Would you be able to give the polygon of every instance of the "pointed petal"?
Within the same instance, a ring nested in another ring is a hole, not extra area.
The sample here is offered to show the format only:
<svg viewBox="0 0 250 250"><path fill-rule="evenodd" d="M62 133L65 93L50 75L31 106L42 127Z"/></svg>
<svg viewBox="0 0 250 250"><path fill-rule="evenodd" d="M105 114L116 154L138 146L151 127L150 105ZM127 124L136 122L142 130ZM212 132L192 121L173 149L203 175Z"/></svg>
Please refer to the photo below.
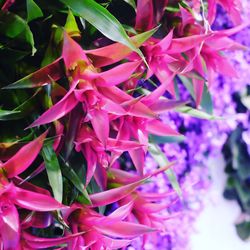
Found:
<svg viewBox="0 0 250 250"><path fill-rule="evenodd" d="M88 50L84 52L88 55L88 57L92 59L94 66L98 68L113 64L125 58L131 54L132 50L126 46L120 43L115 43L104 47L92 50ZM138 49L145 41L151 37L153 33L158 29L156 28L149 31L142 33L139 34L130 38L131 40Z"/></svg>
<svg viewBox="0 0 250 250"><path fill-rule="evenodd" d="M53 78L54 82L58 80L65 75L64 74L62 63L62 59L60 58L58 59L52 63L44 67L13 83L9 85L4 87L3 89L17 89L30 88L34 88L44 86L50 84Z"/></svg>
<svg viewBox="0 0 250 250"><path fill-rule="evenodd" d="M104 226L105 224L107 227L111 224L122 221L124 219L130 214L134 204L134 200L131 200L131 201L115 210L114 212L107 216L102 216L101 218L97 219L96 220L95 224L98 225L100 225L99 224Z"/></svg>
<svg viewBox="0 0 250 250"><path fill-rule="evenodd" d="M78 101L75 96L74 93L70 93L70 95L67 95L57 103L44 113L36 120L30 125L26 128L31 128L37 126L43 125L54 121L61 118L71 111L78 103Z"/></svg>
<svg viewBox="0 0 250 250"><path fill-rule="evenodd" d="M125 171L118 169L113 168L109 169L109 171L110 175L109 180L111 182L122 184L124 185L129 184L133 182L139 181L141 177L139 176L126 171Z"/></svg>
<svg viewBox="0 0 250 250"><path fill-rule="evenodd" d="M175 73L171 75L166 77L167 78L162 81L161 81L161 85L153 91L148 95L144 97L143 96L142 103L143 103L147 105L152 107L151 105L157 101L166 91L166 90L169 85L173 80L175 75ZM158 79L160 80L162 79Z"/></svg>
<svg viewBox="0 0 250 250"><path fill-rule="evenodd" d="M87 167L86 182L85 186L87 186L89 183L95 172L96 167L97 163L97 159L96 154L93 150L89 145L84 145L83 148L83 153L86 159L87 163Z"/></svg>
<svg viewBox="0 0 250 250"><path fill-rule="evenodd" d="M173 29L161 40L160 41L160 42L155 45L154 48L158 49L157 48L159 47L163 53L164 52L167 51L167 50L169 47L172 41L173 35Z"/></svg>
<svg viewBox="0 0 250 250"><path fill-rule="evenodd" d="M132 209L134 204L134 200L131 200L131 201L115 210L115 211L108 216L109 220L116 221L120 221L126 218L130 213Z"/></svg>
<svg viewBox="0 0 250 250"><path fill-rule="evenodd" d="M161 136L176 136L180 135L179 133L166 124L158 120L152 120L147 122L146 128L149 133L155 134Z"/></svg>
<svg viewBox="0 0 250 250"><path fill-rule="evenodd" d="M59 203L53 198L47 195L37 193L18 188L18 187L13 186L13 191L15 195L13 198L13 202L19 206L30 210L39 211L52 211L60 209L67 207Z"/></svg>
<svg viewBox="0 0 250 250"><path fill-rule="evenodd" d="M102 106L102 110L104 110L111 114L117 115L120 116L126 115L126 111L124 110L120 104L118 104L107 98L104 98L103 96L102 101L105 103Z"/></svg>
<svg viewBox="0 0 250 250"><path fill-rule="evenodd" d="M47 131L41 135L36 139L24 146L11 158L1 166L1 167L5 169L8 178L13 178L13 177L18 175L27 169L35 159L39 153L42 147L44 139L46 138L48 131Z"/></svg>
<svg viewBox="0 0 250 250"><path fill-rule="evenodd" d="M209 37L213 35L214 34L203 34L201 35L194 35L186 37L172 39L172 42L167 52L170 54L172 54L184 52L189 50L193 48L198 46Z"/></svg>
<svg viewBox="0 0 250 250"><path fill-rule="evenodd" d="M86 232L75 233L77 234L71 234L67 236L58 238L42 238L34 236L26 232L23 232L22 235L25 240L29 246L34 248L35 249L44 249L48 248L62 244L66 243L76 237L78 237L85 233Z"/></svg>
<svg viewBox="0 0 250 250"><path fill-rule="evenodd" d="M105 71L101 73L91 73L91 77L95 78L95 82L97 86L109 87L112 86L119 84L129 79L132 74L141 63L143 61L137 61L133 62L129 62L121 64L107 71Z"/></svg>
<svg viewBox="0 0 250 250"><path fill-rule="evenodd" d="M9 205L7 208L1 211L0 221L0 225L1 239L3 241L4 249L8 250L12 250L16 249L19 245L20 235L19 220L19 216L17 210L14 205Z"/></svg>
<svg viewBox="0 0 250 250"><path fill-rule="evenodd" d="M151 0L138 0L137 3L136 23L135 26L136 29L142 31L148 30L154 27L155 26L154 19L154 12L153 1Z"/></svg>
<svg viewBox="0 0 250 250"><path fill-rule="evenodd" d="M241 24L232 28L224 30L217 31L213 32L215 33L215 36L231 36L246 28L250 25L250 21L249 20L245 22L244 22Z"/></svg>
<svg viewBox="0 0 250 250"><path fill-rule="evenodd" d="M143 176L144 171L142 170L144 170L145 154L144 150L142 149L137 149L133 150L129 150L129 154L132 160L134 165L138 172L140 176Z"/></svg>
<svg viewBox="0 0 250 250"><path fill-rule="evenodd" d="M144 104L140 101L143 98L141 97L138 98L131 98L131 99L127 101L122 103L122 107L126 110L128 115L135 116L143 118L154 118L158 116Z"/></svg>
<svg viewBox="0 0 250 250"><path fill-rule="evenodd" d="M79 44L72 39L66 32L64 32L64 36L63 47L62 56L64 60L66 68L69 69L74 69L79 61L85 61L87 65L88 63L89 65L89 61L84 51Z"/></svg>
<svg viewBox="0 0 250 250"><path fill-rule="evenodd" d="M102 143L105 147L106 146L108 137L109 137L109 119L108 114L106 111L98 109L94 109L90 111L89 110L90 117L91 115L91 120L90 120L97 137Z"/></svg>
<svg viewBox="0 0 250 250"><path fill-rule="evenodd" d="M127 222L117 222L113 224L111 224L108 226L103 226L101 225L95 226L96 229L101 232L107 235L114 237L131 238L139 236L143 234L152 232L157 231L154 229L143 225Z"/></svg>
<svg viewBox="0 0 250 250"><path fill-rule="evenodd" d="M145 145L139 143L135 141L123 140L118 140L110 138L108 139L107 150L113 151L112 150L121 152L128 151L128 150L141 148L141 147Z"/></svg>
<svg viewBox="0 0 250 250"><path fill-rule="evenodd" d="M103 206L117 201L123 198L132 192L141 184L146 180L144 179L142 179L133 183L116 188L101 192L90 195L90 198L94 207L99 206Z"/></svg>

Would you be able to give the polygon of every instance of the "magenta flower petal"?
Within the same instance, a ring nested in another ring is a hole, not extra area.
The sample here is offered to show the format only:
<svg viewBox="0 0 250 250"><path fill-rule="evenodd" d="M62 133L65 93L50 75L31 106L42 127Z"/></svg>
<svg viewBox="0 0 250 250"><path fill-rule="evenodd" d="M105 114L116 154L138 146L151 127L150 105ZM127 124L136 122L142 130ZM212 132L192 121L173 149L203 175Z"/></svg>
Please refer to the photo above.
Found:
<svg viewBox="0 0 250 250"><path fill-rule="evenodd" d="M142 103L146 104L147 105L152 107L151 105L158 101L159 98L165 93L167 88L172 81L173 81L175 74L175 73L168 77L167 76L167 80L164 80L162 81L160 86L143 98L142 99Z"/></svg>
<svg viewBox="0 0 250 250"><path fill-rule="evenodd" d="M42 147L43 143L44 140L48 132L47 130L46 132L41 135L36 139L24 146L11 158L1 166L1 167L5 169L8 178L13 178L13 177L18 175L27 169L35 159L39 153Z"/></svg>
<svg viewBox="0 0 250 250"><path fill-rule="evenodd" d="M129 79L129 78L136 69L141 63L141 61L137 61L133 62L130 62L124 63L113 68L107 71L106 71L99 73L91 73L91 78L93 77L97 78L95 80L96 85L99 86L107 87L116 85L121 83Z"/></svg>
<svg viewBox="0 0 250 250"><path fill-rule="evenodd" d="M167 52L170 54L175 54L175 53L179 54L179 53L187 51L191 49L200 45L200 44L214 34L203 34L201 35L194 35L186 37L172 39L172 42Z"/></svg>
<svg viewBox="0 0 250 250"><path fill-rule="evenodd" d="M88 64L90 64L90 63L84 51L79 44L72 39L65 31L64 34L63 49L62 56L64 60L65 64L65 65L67 69L74 69L79 61L84 61Z"/></svg>
<svg viewBox="0 0 250 250"><path fill-rule="evenodd" d="M122 222L117 222L108 226L104 225L99 225L95 226L96 229L104 234L109 235L113 237L132 238L139 236L143 234L152 232L156 231L156 229L142 225L128 222L126 222L120 221Z"/></svg>
<svg viewBox="0 0 250 250"><path fill-rule="evenodd" d="M61 118L62 117L69 113L78 103L78 101L75 96L74 93L69 93L71 94L67 95L64 97L57 103L44 113L36 120L30 125L26 128L31 128L37 126L46 124L54 121Z"/></svg>
<svg viewBox="0 0 250 250"><path fill-rule="evenodd" d="M126 218L130 213L132 209L134 204L134 200L131 200L131 201L115 210L115 211L108 216L106 217L104 216L97 220L97 224L102 224L102 225L106 224L107 228L108 227L110 223L115 223L120 221Z"/></svg>
<svg viewBox="0 0 250 250"><path fill-rule="evenodd" d="M35 249L43 249L55 246L62 244L67 243L71 240L85 233L86 232L82 232L68 235L68 236L57 238L43 238L37 237L25 232L23 232L22 235L23 238L29 246Z"/></svg>
<svg viewBox="0 0 250 250"><path fill-rule="evenodd" d="M98 139L101 141L104 146L106 146L108 137L109 137L109 119L108 114L107 112L100 109L94 109L89 112L91 116L91 123Z"/></svg>
<svg viewBox="0 0 250 250"><path fill-rule="evenodd" d="M143 98L141 97L137 98L131 98L130 100L126 101L121 104L124 109L126 110L128 115L144 118L156 118L157 116L154 112L140 101Z"/></svg>
<svg viewBox="0 0 250 250"><path fill-rule="evenodd" d="M14 205L11 205L7 204L7 200L4 205L2 202L1 206L0 225L0 233L2 241L3 241L4 249L9 250L13 250L18 249L19 245L20 234L19 221L19 217L18 212Z"/></svg>
<svg viewBox="0 0 250 250"><path fill-rule="evenodd" d="M87 163L87 167L86 182L85 186L87 186L89 183L95 172L95 171L97 164L97 158L96 154L91 147L92 146L86 145L84 145L83 148L83 153L86 159Z"/></svg>
<svg viewBox="0 0 250 250"><path fill-rule="evenodd" d="M63 205L58 202L53 198L47 195L37 193L18 188L18 187L13 186L11 191L13 194L13 203L23 208L36 211L52 211L64 208L66 208L67 207Z"/></svg>
<svg viewBox="0 0 250 250"><path fill-rule="evenodd" d="M147 179L142 179L133 183L116 188L105 191L99 193L91 194L90 197L92 204L93 207L99 206L103 206L117 201L123 198L133 191Z"/></svg>
<svg viewBox="0 0 250 250"><path fill-rule="evenodd" d="M118 104L107 98L104 98L103 96L102 100L104 104L102 106L102 110L104 110L111 114L117 115L120 116L126 115L127 113L122 107L120 104Z"/></svg>
<svg viewBox="0 0 250 250"><path fill-rule="evenodd" d="M129 172L118 169L112 168L108 170L110 171L111 176L110 181L114 182L115 183L119 183L124 185L125 184L130 184L130 183L138 181L141 178L137 175L135 175Z"/></svg>
<svg viewBox="0 0 250 250"><path fill-rule="evenodd" d="M180 134L169 126L158 120L150 120L152 121L148 121L146 127L147 131L150 133L161 136L179 136Z"/></svg>
<svg viewBox="0 0 250 250"><path fill-rule="evenodd" d="M135 141L124 140L118 139L120 140L114 140L116 139L109 138L108 140L107 149L111 151L113 150L116 151L122 152L127 151L133 149L137 149L145 145L143 145Z"/></svg>
<svg viewBox="0 0 250 250"><path fill-rule="evenodd" d="M173 36L173 28L162 40L155 45L154 46L153 48L155 49L160 48L162 52L166 52L169 47L171 44Z"/></svg>
<svg viewBox="0 0 250 250"><path fill-rule="evenodd" d="M138 0L137 3L137 8L136 21L135 28L139 30L144 31L151 29L155 26L154 21L154 10L153 1L151 0Z"/></svg>
<svg viewBox="0 0 250 250"><path fill-rule="evenodd" d="M135 167L141 177L142 175L143 177L144 171L143 172L144 167L145 157L145 153L143 149L142 148L140 149L129 150L129 154Z"/></svg>

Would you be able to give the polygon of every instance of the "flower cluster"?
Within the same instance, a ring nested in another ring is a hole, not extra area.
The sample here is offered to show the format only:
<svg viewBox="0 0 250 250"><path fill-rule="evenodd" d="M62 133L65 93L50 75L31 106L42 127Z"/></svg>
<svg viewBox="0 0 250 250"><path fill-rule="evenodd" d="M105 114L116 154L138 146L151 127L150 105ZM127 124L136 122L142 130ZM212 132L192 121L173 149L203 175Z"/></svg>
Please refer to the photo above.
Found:
<svg viewBox="0 0 250 250"><path fill-rule="evenodd" d="M13 120L20 120L17 134L23 134L24 129L30 133L17 139L1 137L0 220L0 237L1 247L5 249L41 249L60 246L60 249L118 249L128 246L135 237L143 236L142 248L147 248L148 240L158 232L173 231L170 220L179 214L174 214L179 198L190 195L189 187L183 186L181 191L172 168L176 171L177 176L182 175L184 171L172 166L176 163L167 160L164 153L168 154L175 147L169 143L162 147L156 144L182 138L181 133L188 137L192 137L191 129L174 128L173 119L181 113L185 113L206 119L214 119L213 115L205 112L211 110L211 103L206 101L209 96L208 89L213 87L215 72L232 77L237 76L236 72L222 52L227 50L244 49L244 46L229 38L248 25L241 22L239 1L207 1L207 5L201 1L170 1L138 0L136 5L126 6L131 11L131 20L127 20L127 33L122 25L111 13L115 12L115 6L103 6L92 0L82 2L63 0L49 10L43 5L39 6L32 0L27 2L27 23L18 15L18 11L23 8L13 1L6 1L2 6L0 20L6 20L6 28L0 27L3 31L4 41L14 38L21 41L13 47L7 43L2 51L14 55L15 62L23 62L18 69L24 74L25 65L29 65L31 58L17 50L20 42L30 46L32 54L37 59L43 54L42 67L11 84L7 75L2 92L11 94L11 103L3 97L3 106L10 109L15 102L19 103L17 107L7 110L1 109L0 118L5 123L2 128L15 127ZM33 45L41 34L32 33L29 26L42 28L51 17L54 22L69 9L64 26L53 23L48 44ZM224 7L236 26L228 29L213 30L212 26L215 16L217 3ZM107 37L94 38L93 29L94 27ZM154 185L160 186L160 192L150 191ZM15 25L22 27L21 33L15 33ZM189 93L182 95L183 85L188 89ZM169 179L169 185L157 180ZM26 142L40 133L37 138L28 143ZM43 24L37 20L44 16ZM84 38L85 33L90 35L90 39ZM152 163L149 153L156 162ZM180 150L183 154L186 159L185 150ZM26 100L19 104L23 96ZM181 156L177 164L182 164ZM178 119L179 123L186 122ZM196 150L192 144L192 150Z"/></svg>

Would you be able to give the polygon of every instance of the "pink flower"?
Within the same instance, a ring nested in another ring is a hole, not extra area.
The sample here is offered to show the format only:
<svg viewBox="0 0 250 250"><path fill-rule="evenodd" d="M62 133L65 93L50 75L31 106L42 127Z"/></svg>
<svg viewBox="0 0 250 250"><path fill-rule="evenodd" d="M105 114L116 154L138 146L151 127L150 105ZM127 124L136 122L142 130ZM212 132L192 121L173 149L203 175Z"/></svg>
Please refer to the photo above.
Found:
<svg viewBox="0 0 250 250"><path fill-rule="evenodd" d="M0 229L0 241L5 250L20 249L20 223L19 214L16 206L33 211L38 211L42 212L47 211L52 211L63 208L64 206L56 201L50 196L43 193L39 193L40 189L35 188L35 190L31 191L17 187L13 182L9 182L9 179L14 178L27 169L37 156L42 148L43 141L47 134L47 132L45 132L35 140L22 147L14 156L0 166ZM30 186L33 190L33 185Z"/></svg>

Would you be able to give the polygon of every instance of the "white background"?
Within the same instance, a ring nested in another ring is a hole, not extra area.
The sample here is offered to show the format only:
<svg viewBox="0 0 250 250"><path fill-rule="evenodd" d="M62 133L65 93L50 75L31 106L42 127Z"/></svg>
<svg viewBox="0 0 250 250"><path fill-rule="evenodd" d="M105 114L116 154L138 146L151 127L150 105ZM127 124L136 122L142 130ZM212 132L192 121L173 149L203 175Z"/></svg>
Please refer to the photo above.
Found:
<svg viewBox="0 0 250 250"><path fill-rule="evenodd" d="M244 242L240 240L235 231L234 223L240 215L240 209L237 204L233 201L228 201L223 198L222 195L226 179L226 177L223 171L224 163L222 158L217 158L219 159L209 160L213 184L210 190L204 198L206 206L204 210L199 217L196 222L195 227L197 232L192 236L191 241L191 249L194 250L250 250L250 242Z"/></svg>

